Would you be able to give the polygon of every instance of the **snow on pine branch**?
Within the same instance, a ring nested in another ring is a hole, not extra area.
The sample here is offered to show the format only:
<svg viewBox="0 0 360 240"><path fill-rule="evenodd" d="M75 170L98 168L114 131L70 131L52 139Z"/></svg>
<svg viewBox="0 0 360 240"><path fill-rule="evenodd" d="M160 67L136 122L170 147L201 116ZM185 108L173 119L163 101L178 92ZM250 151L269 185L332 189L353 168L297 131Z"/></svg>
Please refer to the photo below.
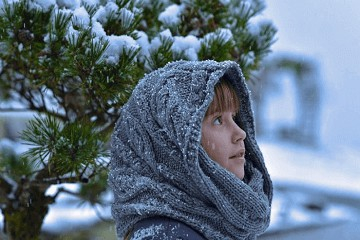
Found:
<svg viewBox="0 0 360 240"><path fill-rule="evenodd" d="M243 32L257 37L258 41L258 45L266 45L269 40L266 34L261 35L257 32L263 33L259 30L259 22L251 23L248 18L255 16L255 12L262 9L262 1L243 0L237 3L227 0L220 1L222 5L228 8L228 17L222 19L217 29L207 32L200 37L196 35L198 29L191 29L187 32L177 33L173 30L181 27L184 15L189 7L187 2L180 4L173 4L168 0L159 1L164 8L153 14L160 25L155 27L148 23L142 14L145 8L152 9L154 3L148 0L118 1L124 3L121 8L115 0L99 1L101 0L29 0L29 8L45 11L49 10L53 6L54 8L52 20L53 22L56 14L71 14L72 18L67 29L66 40L77 40L81 30L89 29L94 42L108 43L108 47L102 56L102 60L109 64L114 64L118 63L124 52L133 51L137 51L137 54L133 61L145 62L148 57L159 49L163 43L160 39L165 38L172 42L171 50L175 56L179 56L184 57L190 60L198 60L201 46L209 47L214 41L218 41L222 44L229 42L234 43L234 38L233 34L239 34L239 29L236 25L241 16L245 19L247 23ZM113 22L114 18L118 20L119 26L115 27L126 29L120 34L116 34L105 27ZM200 16L205 17L202 21L206 23L209 19L214 17L212 13L201 12ZM49 42L51 32L43 37L45 42ZM9 4L20 0L8 0ZM89 9L95 9L95 12L88 13ZM3 0L0 0L0 7L3 7ZM254 58L255 54L248 63L252 63ZM140 15L141 21L136 22ZM51 37L56 40L56 35Z"/></svg>

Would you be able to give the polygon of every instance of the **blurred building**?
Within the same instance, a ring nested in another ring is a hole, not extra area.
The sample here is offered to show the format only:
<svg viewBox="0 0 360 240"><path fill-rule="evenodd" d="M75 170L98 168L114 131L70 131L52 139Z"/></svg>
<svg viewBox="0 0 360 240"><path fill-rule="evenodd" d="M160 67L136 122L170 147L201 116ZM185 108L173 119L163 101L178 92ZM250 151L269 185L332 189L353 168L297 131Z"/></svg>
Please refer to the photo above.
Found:
<svg viewBox="0 0 360 240"><path fill-rule="evenodd" d="M319 144L320 134L321 98L321 79L318 65L311 59L302 56L298 56L287 54L278 54L268 58L260 69L255 75L255 81L251 81L249 85L252 95L258 136L269 136L302 144L312 146ZM273 102L280 98L277 105L273 107Z"/></svg>

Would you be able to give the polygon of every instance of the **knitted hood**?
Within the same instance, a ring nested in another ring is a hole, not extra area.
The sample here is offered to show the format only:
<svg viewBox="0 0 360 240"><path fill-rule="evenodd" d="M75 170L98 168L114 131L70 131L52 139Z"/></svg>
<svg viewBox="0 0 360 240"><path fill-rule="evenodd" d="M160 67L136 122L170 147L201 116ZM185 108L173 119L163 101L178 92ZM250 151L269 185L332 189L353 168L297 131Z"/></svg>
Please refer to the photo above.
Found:
<svg viewBox="0 0 360 240"><path fill-rule="evenodd" d="M114 202L112 206L112 213L116 223L118 236L122 236L139 220L153 216L165 216L185 222L209 239L254 239L259 234L265 231L269 224L272 195L272 184L261 153L255 139L254 122L248 90L242 73L237 63L230 61L221 62L209 61L176 61L145 76L135 88L128 102L123 107L112 137L112 154L109 177L109 184L114 193ZM229 80L239 97L241 109L235 121L247 134L245 141L246 155L245 177L243 181L209 158L201 146L201 124L214 95L214 86L222 76Z"/></svg>

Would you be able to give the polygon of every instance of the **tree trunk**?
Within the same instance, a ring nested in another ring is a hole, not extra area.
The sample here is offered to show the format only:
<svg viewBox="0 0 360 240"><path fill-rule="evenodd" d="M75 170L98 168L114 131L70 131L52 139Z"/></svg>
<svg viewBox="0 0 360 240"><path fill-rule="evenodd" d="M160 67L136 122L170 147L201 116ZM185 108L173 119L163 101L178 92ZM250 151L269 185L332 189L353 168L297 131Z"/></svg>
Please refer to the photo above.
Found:
<svg viewBox="0 0 360 240"><path fill-rule="evenodd" d="M48 207L53 201L52 197L45 196L45 191L42 191L36 187L32 186L21 194L17 199L12 202L12 204L3 209L5 228L5 233L9 238L9 240L35 240L39 239L41 231L41 227L44 219L48 211Z"/></svg>

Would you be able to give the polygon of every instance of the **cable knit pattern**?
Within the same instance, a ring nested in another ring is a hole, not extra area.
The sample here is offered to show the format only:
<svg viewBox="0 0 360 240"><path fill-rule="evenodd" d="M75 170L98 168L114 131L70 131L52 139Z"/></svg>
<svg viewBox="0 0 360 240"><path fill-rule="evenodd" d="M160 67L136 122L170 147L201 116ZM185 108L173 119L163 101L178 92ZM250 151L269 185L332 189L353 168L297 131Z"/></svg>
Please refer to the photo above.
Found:
<svg viewBox="0 0 360 240"><path fill-rule="evenodd" d="M269 226L272 195L272 184L261 153L255 139L254 122L249 93L241 71L237 63L230 61L221 62L209 61L176 61L145 76L135 88L128 102L123 107L112 137L112 155L108 182L114 193L114 202L112 206L112 213L115 220L119 239L139 220L153 216L165 216L182 221L201 233L208 239L254 239ZM248 134L245 140L246 156L245 177L243 181L209 158L201 146L201 124L206 111L214 96L214 86L223 75L233 84L241 102L241 110L235 122Z"/></svg>

